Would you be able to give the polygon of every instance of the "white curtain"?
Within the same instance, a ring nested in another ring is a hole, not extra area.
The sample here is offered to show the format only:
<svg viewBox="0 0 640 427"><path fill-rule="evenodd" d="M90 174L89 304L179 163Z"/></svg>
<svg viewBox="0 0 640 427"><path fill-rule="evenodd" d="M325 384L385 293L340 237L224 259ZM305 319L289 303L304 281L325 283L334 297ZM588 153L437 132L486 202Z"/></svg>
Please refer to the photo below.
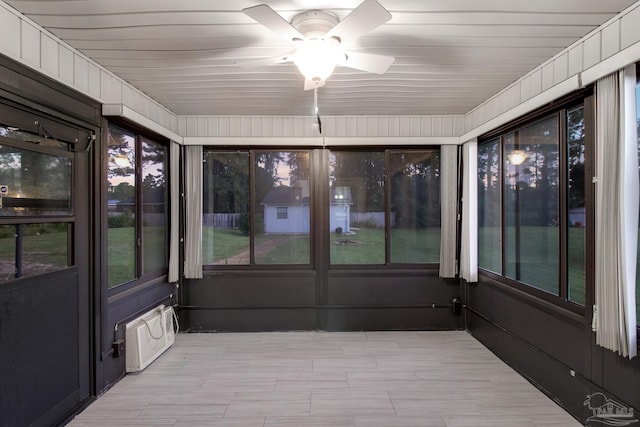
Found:
<svg viewBox="0 0 640 427"><path fill-rule="evenodd" d="M465 143L463 147L463 184L462 207L462 227L461 244L460 267L460 276L468 282L473 283L478 282L478 228L477 224L478 216L478 211L477 207L478 203L477 176L478 172L477 163L477 140L473 140Z"/></svg>
<svg viewBox="0 0 640 427"><path fill-rule="evenodd" d="M596 90L596 142L597 158L595 264L595 302L593 324L598 345L616 352L625 357L633 358L637 351L636 342L635 289L638 225L638 160L635 111L635 65L598 80Z"/></svg>
<svg viewBox="0 0 640 427"><path fill-rule="evenodd" d="M170 205L170 222L169 245L169 264L168 281L173 284L179 280L179 228L180 220L179 216L181 199L179 192L180 150L180 145L172 141L170 145L170 163L169 168L170 174L169 178L170 186L170 197L169 201Z"/></svg>
<svg viewBox="0 0 640 427"><path fill-rule="evenodd" d="M202 157L202 146L185 146L185 210L184 275L185 278L202 278L202 182L203 178Z"/></svg>
<svg viewBox="0 0 640 427"><path fill-rule="evenodd" d="M439 277L452 278L456 276L456 249L457 189L458 161L457 157L458 147L453 145L443 145L441 148L441 217L441 233L440 256L440 262Z"/></svg>

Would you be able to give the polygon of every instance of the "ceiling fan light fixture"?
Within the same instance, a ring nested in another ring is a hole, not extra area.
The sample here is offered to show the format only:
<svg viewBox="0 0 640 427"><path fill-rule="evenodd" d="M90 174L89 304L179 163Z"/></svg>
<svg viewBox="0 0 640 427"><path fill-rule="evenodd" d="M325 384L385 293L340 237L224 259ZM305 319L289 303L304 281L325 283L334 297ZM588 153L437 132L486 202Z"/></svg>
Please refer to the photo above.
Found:
<svg viewBox="0 0 640 427"><path fill-rule="evenodd" d="M343 55L339 44L333 38L326 40L322 38L307 39L296 51L293 57L293 61L303 75L308 79L314 81L319 81L326 80L333 72L338 62Z"/></svg>
<svg viewBox="0 0 640 427"><path fill-rule="evenodd" d="M518 166L522 164L527 158L527 154L526 152L522 150L516 149L507 155L507 158L510 163L516 166Z"/></svg>

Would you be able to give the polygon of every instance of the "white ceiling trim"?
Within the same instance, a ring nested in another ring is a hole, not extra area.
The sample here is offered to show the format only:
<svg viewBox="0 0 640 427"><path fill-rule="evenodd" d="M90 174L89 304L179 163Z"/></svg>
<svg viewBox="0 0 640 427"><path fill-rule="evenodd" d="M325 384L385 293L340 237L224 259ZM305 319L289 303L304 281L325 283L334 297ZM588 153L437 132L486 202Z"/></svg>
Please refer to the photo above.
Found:
<svg viewBox="0 0 640 427"><path fill-rule="evenodd" d="M127 106L123 104L103 104L102 109L102 114L107 117L114 116L123 118L133 122L169 139L179 144L183 144L183 137L170 130Z"/></svg>

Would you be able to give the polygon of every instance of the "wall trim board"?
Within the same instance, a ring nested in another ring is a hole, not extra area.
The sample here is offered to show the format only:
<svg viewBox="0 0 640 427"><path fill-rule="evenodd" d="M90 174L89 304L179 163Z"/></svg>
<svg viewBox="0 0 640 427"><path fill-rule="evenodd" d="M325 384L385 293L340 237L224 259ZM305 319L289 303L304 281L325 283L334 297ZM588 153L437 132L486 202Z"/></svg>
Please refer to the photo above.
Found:
<svg viewBox="0 0 640 427"><path fill-rule="evenodd" d="M460 137L460 141L465 142L482 135L529 112L533 111L561 97L581 88L580 78L577 74L562 82L505 112L464 134Z"/></svg>
<svg viewBox="0 0 640 427"><path fill-rule="evenodd" d="M599 79L623 68L640 60L640 41L639 41L593 66L587 69L581 73L583 87L593 83Z"/></svg>
<svg viewBox="0 0 640 427"><path fill-rule="evenodd" d="M392 145L415 145L419 146L430 145L458 145L460 142L460 138L456 136L448 137L426 136L422 137L326 137L324 146L369 146Z"/></svg>
<svg viewBox="0 0 640 427"><path fill-rule="evenodd" d="M320 137L182 137L182 145L222 146L285 146L308 147L322 147L324 138Z"/></svg>
<svg viewBox="0 0 640 427"><path fill-rule="evenodd" d="M386 146L390 145L413 146L428 146L451 145L458 145L460 141L460 137L183 137L183 145L224 146L287 146L310 147L356 146Z"/></svg>

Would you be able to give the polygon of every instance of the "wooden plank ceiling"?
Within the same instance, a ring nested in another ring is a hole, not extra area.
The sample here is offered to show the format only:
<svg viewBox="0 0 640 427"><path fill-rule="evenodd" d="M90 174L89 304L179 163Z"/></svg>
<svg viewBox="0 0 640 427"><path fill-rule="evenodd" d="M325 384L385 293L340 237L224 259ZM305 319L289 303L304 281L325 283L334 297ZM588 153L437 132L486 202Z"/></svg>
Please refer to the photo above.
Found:
<svg viewBox="0 0 640 427"><path fill-rule="evenodd" d="M284 54L292 50L279 37L241 12L243 8L266 3L288 20L298 13L310 10L328 10L342 19L362 0L4 0L9 4L69 44L178 114L195 115L308 115L312 112L313 92L303 90L303 78L294 65L284 64L247 70L239 68L237 63ZM356 51L395 56L395 62L383 76L338 67L318 95L322 115L417 115L465 113L632 4L636 0L378 0L393 16L389 22L362 37L350 49Z"/></svg>

